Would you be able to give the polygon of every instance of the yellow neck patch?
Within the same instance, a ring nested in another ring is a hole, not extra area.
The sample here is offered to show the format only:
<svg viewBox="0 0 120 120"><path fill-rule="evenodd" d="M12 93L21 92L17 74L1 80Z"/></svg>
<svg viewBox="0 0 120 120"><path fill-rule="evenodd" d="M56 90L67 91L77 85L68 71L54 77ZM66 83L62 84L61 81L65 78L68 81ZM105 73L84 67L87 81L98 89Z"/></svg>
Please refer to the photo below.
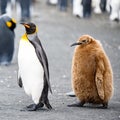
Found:
<svg viewBox="0 0 120 120"><path fill-rule="evenodd" d="M21 40L28 41L27 34L26 33L22 36Z"/></svg>
<svg viewBox="0 0 120 120"><path fill-rule="evenodd" d="M17 23L15 19L13 17L12 20L15 24Z"/></svg>

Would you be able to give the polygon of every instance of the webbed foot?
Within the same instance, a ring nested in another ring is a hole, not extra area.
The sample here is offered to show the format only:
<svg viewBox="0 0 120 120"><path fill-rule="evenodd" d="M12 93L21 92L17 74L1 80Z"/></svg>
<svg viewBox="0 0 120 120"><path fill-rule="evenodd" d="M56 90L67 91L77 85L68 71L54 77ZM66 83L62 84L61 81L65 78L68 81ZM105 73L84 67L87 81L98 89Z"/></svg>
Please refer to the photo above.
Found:
<svg viewBox="0 0 120 120"><path fill-rule="evenodd" d="M48 109L51 110L52 108L52 107L49 102L49 100L46 100L45 104Z"/></svg>
<svg viewBox="0 0 120 120"><path fill-rule="evenodd" d="M69 105L67 106L69 107L84 107L82 106L86 103L82 101L77 103Z"/></svg>
<svg viewBox="0 0 120 120"><path fill-rule="evenodd" d="M103 103L103 109L107 109L108 107L108 103Z"/></svg>
<svg viewBox="0 0 120 120"><path fill-rule="evenodd" d="M43 107L45 105L42 103L38 103L40 104L32 104L28 106L27 106L22 110L20 111L36 111L38 109Z"/></svg>

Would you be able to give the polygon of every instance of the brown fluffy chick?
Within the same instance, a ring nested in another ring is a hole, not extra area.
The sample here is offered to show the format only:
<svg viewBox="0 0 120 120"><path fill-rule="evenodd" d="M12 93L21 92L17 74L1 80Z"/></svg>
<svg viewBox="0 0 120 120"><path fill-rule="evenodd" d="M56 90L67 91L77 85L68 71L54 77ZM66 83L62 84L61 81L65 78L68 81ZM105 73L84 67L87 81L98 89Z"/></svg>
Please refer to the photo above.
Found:
<svg viewBox="0 0 120 120"><path fill-rule="evenodd" d="M72 46L76 46L73 57L72 64L72 86L76 96L80 101L79 103L70 105L68 106L75 106L82 107L85 103L102 104L104 109L108 107L108 102L110 99L113 93L113 74L110 62L100 42L92 37L88 35L84 35L80 37L77 42L71 45Z"/></svg>

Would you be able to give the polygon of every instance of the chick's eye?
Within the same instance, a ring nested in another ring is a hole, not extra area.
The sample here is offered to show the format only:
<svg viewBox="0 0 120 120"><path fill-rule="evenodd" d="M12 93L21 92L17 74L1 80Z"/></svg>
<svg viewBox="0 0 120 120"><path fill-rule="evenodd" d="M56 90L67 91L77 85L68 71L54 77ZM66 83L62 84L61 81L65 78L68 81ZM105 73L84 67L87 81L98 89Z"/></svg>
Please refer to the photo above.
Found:
<svg viewBox="0 0 120 120"><path fill-rule="evenodd" d="M87 42L87 40L82 40L82 42Z"/></svg>

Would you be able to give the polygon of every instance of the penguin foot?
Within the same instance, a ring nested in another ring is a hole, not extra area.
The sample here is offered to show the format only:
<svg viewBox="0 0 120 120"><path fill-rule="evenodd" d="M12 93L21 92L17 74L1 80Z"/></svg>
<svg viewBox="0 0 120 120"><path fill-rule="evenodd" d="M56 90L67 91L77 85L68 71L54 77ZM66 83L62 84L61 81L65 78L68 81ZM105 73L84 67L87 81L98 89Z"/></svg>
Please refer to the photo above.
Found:
<svg viewBox="0 0 120 120"><path fill-rule="evenodd" d="M28 106L25 107L24 110L20 110L23 111L34 111L38 110L38 109L43 107L45 105L42 103L38 103L40 104L32 104Z"/></svg>
<svg viewBox="0 0 120 120"><path fill-rule="evenodd" d="M65 94L68 96L71 97L76 97L75 93L72 91Z"/></svg>
<svg viewBox="0 0 120 120"><path fill-rule="evenodd" d="M75 16L80 19L81 18L80 15L76 14Z"/></svg>
<svg viewBox="0 0 120 120"><path fill-rule="evenodd" d="M69 107L84 107L82 106L86 103L85 102L81 102L83 101L73 104L67 106Z"/></svg>
<svg viewBox="0 0 120 120"><path fill-rule="evenodd" d="M108 103L103 103L103 109L107 109L108 107Z"/></svg>
<svg viewBox="0 0 120 120"><path fill-rule="evenodd" d="M28 108L33 108L31 107L35 106L35 104L31 104L25 107Z"/></svg>
<svg viewBox="0 0 120 120"><path fill-rule="evenodd" d="M5 66L9 66L10 64L10 62L6 61L4 61L0 63L0 65Z"/></svg>
<svg viewBox="0 0 120 120"><path fill-rule="evenodd" d="M26 106L25 110L28 111L36 111L37 109L37 105L36 104L32 104L28 106Z"/></svg>
<svg viewBox="0 0 120 120"><path fill-rule="evenodd" d="M90 18L91 16L91 14L90 13L86 13L82 16L85 18Z"/></svg>
<svg viewBox="0 0 120 120"><path fill-rule="evenodd" d="M120 19L116 18L113 20L118 23L120 21L118 20Z"/></svg>
<svg viewBox="0 0 120 120"><path fill-rule="evenodd" d="M49 101L48 99L45 103L46 107L50 110L52 109L52 107L49 102Z"/></svg>

